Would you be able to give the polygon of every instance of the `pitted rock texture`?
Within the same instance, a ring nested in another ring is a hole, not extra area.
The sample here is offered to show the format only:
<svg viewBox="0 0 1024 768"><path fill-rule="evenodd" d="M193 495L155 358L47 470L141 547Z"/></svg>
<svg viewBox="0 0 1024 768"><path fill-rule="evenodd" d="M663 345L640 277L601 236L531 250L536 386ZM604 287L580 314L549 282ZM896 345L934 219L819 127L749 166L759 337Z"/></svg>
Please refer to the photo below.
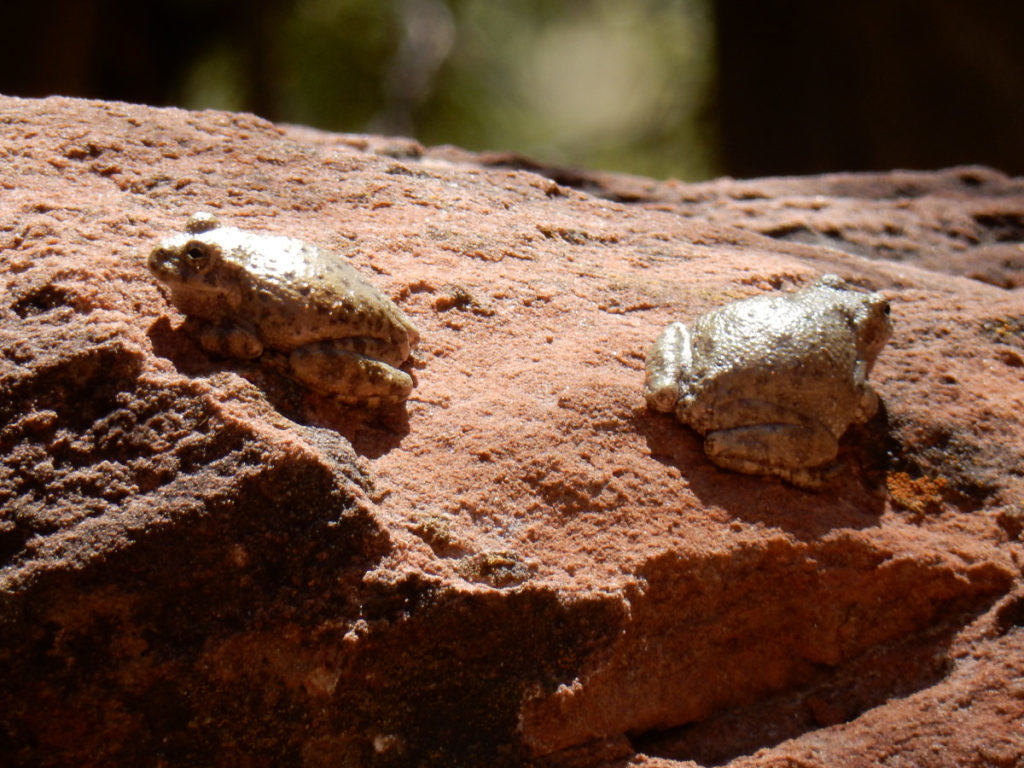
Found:
<svg viewBox="0 0 1024 768"><path fill-rule="evenodd" d="M394 138L333 135L237 115L72 100L0 98L0 678L0 754L4 765L327 766L483 765L642 766L1015 765L1024 761L1024 590L1021 583L1024 473L1024 298L1020 278L1024 183L987 169L685 184L546 168L513 155L478 155ZM717 469L702 456L700 438L668 416L647 411L641 393L645 349L667 321L688 320L728 300L804 284L828 270L891 300L895 332L871 376L885 407L842 440L842 473L819 494ZM306 391L268 367L205 356L144 266L149 247L203 208L244 229L299 237L345 256L403 308L423 334L412 368L418 384L405 408L362 412Z"/></svg>

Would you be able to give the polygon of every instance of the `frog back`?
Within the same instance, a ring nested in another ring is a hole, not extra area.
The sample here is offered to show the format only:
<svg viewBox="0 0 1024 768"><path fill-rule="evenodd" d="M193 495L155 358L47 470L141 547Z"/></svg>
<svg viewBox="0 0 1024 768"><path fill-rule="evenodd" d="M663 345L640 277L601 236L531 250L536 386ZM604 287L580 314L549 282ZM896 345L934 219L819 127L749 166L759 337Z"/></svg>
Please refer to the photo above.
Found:
<svg viewBox="0 0 1024 768"><path fill-rule="evenodd" d="M732 426L737 409L730 405L742 400L762 400L822 422L833 432L839 435L850 423L849 413L861 396L855 379L857 367L855 333L841 314L825 310L782 296L764 296L732 304L701 317L693 327L693 362L689 381L681 382L683 412L694 427L704 431Z"/></svg>
<svg viewBox="0 0 1024 768"><path fill-rule="evenodd" d="M415 330L399 308L341 257L295 239L281 236L256 236L236 230L237 234L223 251L226 268L234 272L239 292L238 320L251 326L267 346L281 350L289 350L315 342L358 336L379 339L408 348L414 341Z"/></svg>

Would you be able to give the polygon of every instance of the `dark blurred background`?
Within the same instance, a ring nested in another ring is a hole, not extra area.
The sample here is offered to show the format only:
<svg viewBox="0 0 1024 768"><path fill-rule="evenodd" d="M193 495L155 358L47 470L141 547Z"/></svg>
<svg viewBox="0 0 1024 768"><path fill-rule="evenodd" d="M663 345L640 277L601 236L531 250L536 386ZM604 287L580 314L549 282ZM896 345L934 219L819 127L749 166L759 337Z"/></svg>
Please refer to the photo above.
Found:
<svg viewBox="0 0 1024 768"><path fill-rule="evenodd" d="M3 5L4 46L0 46L0 93L22 96L68 95L166 105L251 111L269 119L340 131L409 135L427 144L452 143L471 149L518 151L547 162L693 180L724 174L742 176L987 164L1013 174L1024 174L1024 3L977 0L826 2L819 0L419 0L6 0Z"/></svg>

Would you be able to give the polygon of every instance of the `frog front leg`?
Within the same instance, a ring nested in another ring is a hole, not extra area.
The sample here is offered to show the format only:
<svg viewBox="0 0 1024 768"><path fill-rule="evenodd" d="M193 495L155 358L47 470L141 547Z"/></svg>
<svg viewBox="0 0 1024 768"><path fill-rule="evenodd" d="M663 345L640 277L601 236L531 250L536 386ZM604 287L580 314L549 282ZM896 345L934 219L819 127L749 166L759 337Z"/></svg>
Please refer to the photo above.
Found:
<svg viewBox="0 0 1024 768"><path fill-rule="evenodd" d="M861 360L856 363L853 376L858 398L852 421L862 423L868 420L877 412L879 405L879 398L867 380L870 365L865 361Z"/></svg>
<svg viewBox="0 0 1024 768"><path fill-rule="evenodd" d="M653 411L670 412L675 408L680 395L680 380L690 378L688 373L692 364L691 333L687 326L680 322L672 322L664 329L652 346L646 357L646 376L644 394L648 405Z"/></svg>
<svg viewBox="0 0 1024 768"><path fill-rule="evenodd" d="M329 395L344 403L383 404L404 401L412 391L413 383L411 376L385 360L395 360L395 354L389 345L376 339L352 338L320 342L297 348L290 353L289 364L291 376L318 392Z"/></svg>
<svg viewBox="0 0 1024 768"><path fill-rule="evenodd" d="M829 465L838 455L838 439L821 422L772 403L752 399L732 402L729 409L737 416L736 425L709 431L705 437L704 447L706 455L718 466L735 471L752 474L769 474L779 476L800 487L813 488L818 487L828 473Z"/></svg>
<svg viewBox="0 0 1024 768"><path fill-rule="evenodd" d="M188 319L186 323L186 328L194 337L205 351L222 356L246 359L253 359L259 357L263 352L263 343L253 332L238 326L214 325L206 323L201 323Z"/></svg>

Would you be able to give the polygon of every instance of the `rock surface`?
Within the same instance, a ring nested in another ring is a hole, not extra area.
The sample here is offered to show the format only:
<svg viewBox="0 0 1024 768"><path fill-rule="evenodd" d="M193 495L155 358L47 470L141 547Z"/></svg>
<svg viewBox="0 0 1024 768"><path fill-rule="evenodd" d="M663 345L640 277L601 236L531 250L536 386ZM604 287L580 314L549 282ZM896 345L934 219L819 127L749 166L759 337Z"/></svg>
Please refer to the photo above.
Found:
<svg viewBox="0 0 1024 768"><path fill-rule="evenodd" d="M984 168L687 184L540 167L514 155L479 155L397 139L332 135L236 115L70 100L0 98L0 672L0 753L3 765L328 766L482 765L631 766L1021 765L1024 761L1024 183ZM896 330L871 376L885 408L843 440L844 471L820 494L716 469L702 456L699 438L667 416L646 411L641 394L644 352L661 327L739 297L803 284L827 270L888 296ZM424 335L412 368L418 386L404 409L366 413L334 404L257 365L207 357L197 348L143 264L147 249L202 208L239 227L303 238L344 255L401 305Z"/></svg>

